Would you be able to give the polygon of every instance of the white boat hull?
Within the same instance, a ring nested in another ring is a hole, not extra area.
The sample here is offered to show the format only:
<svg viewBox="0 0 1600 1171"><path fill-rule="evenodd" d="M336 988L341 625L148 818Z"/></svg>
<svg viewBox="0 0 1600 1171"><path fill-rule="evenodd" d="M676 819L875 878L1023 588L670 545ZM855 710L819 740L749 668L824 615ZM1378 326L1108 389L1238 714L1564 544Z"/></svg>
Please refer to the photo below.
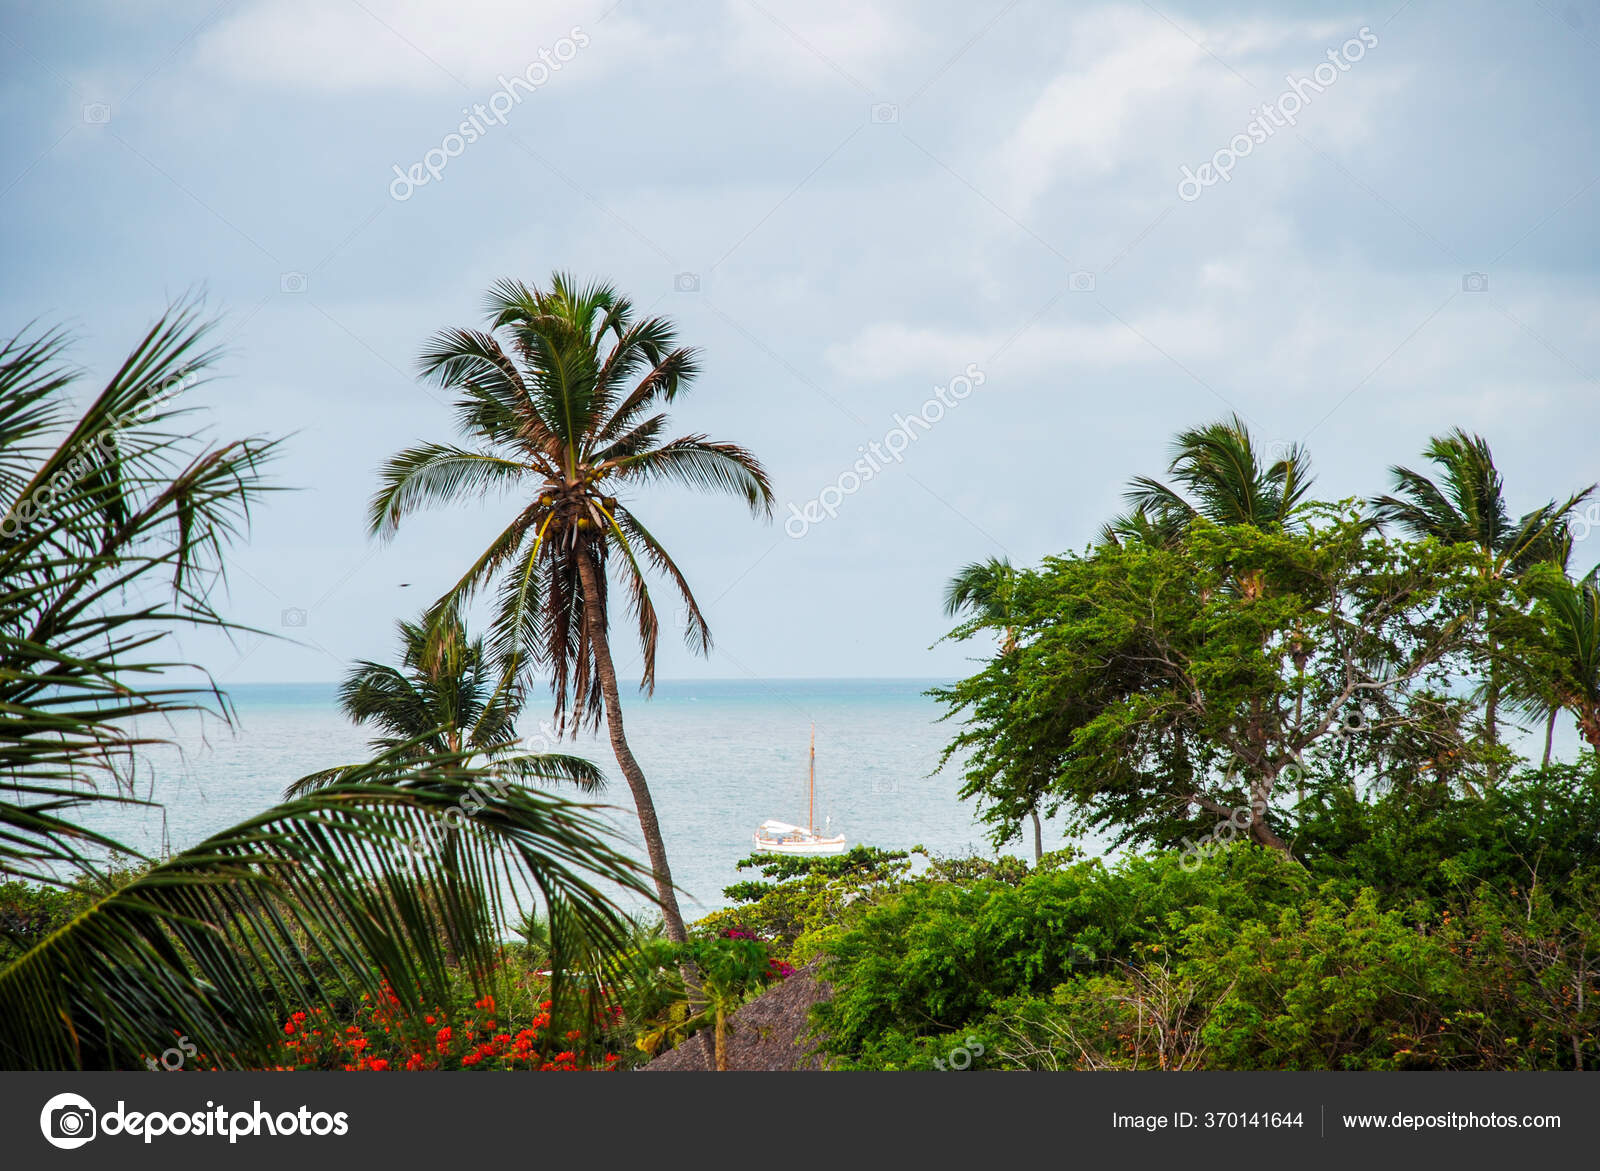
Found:
<svg viewBox="0 0 1600 1171"><path fill-rule="evenodd" d="M812 856L836 855L845 852L847 841L843 835L826 838L817 836L801 837L786 836L781 838L767 837L758 832L753 836L754 846L757 852L791 855Z"/></svg>

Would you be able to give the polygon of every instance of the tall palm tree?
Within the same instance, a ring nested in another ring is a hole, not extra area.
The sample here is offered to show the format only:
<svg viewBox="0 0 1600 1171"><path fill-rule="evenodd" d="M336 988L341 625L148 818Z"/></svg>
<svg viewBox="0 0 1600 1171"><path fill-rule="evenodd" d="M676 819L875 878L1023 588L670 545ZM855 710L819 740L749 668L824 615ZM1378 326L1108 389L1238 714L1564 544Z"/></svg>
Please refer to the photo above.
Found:
<svg viewBox="0 0 1600 1171"><path fill-rule="evenodd" d="M507 280L494 285L487 298L488 330L454 329L437 334L420 361L424 376L457 393L457 423L469 446L428 442L396 454L386 466L370 514L372 533L390 537L405 516L425 506L520 491L523 500L504 529L435 605L431 619L459 612L471 598L498 580L498 598L487 645L502 669L501 686L518 686L539 669L549 672L558 728L607 725L611 746L633 796L670 939L681 943L686 937L654 804L642 770L627 743L610 640L608 590L613 573L624 587L642 653L642 688L653 689L659 620L646 580L647 568L663 575L683 602L686 644L704 654L710 647L710 631L681 570L618 492L662 481L741 497L756 515L771 515L773 496L767 475L752 453L695 433L664 441L669 417L661 408L686 391L699 369L695 350L679 346L669 320L637 315L631 302L606 284L580 285L558 273L545 291Z"/></svg>
<svg viewBox="0 0 1600 1171"><path fill-rule="evenodd" d="M175 1028L228 1068L271 1065L281 1053L282 1020L305 999L414 990L431 1005L453 987L442 938L455 940L474 983L483 980L509 919L506 894L484 874L511 873L584 919L588 933L623 934L622 919L601 884L648 890L585 808L518 789L488 795L463 837L466 876L408 862L401 847L479 789L482 776L451 757L402 774L387 760L311 796L272 808L163 860L150 859L91 824L119 805L140 804L127 780L137 753L156 740L139 729L208 706L226 718L232 708L214 687L178 681L194 669L167 652L174 632L191 628L238 630L213 604L225 553L266 489L260 470L275 444L251 440L209 446L199 441L178 395L200 382L217 354L201 347L207 327L190 304L164 314L80 415L69 408L74 379L58 332L0 338L0 801L0 876L57 885L84 883L94 892L85 910L0 968L0 1069L127 1068ZM104 873L104 859L114 851L150 867L116 890Z"/></svg>
<svg viewBox="0 0 1600 1171"><path fill-rule="evenodd" d="M1001 632L1000 654L1009 657L1018 647L1013 605L1017 574L1008 558L1002 557L967 564L947 583L944 600L944 611L947 617L954 618L964 613ZM1036 863L1042 859L1042 825L1038 808L1043 791L1034 786L1029 807Z"/></svg>
<svg viewBox="0 0 1600 1171"><path fill-rule="evenodd" d="M1504 496L1504 483L1486 439L1458 428L1430 440L1424 455L1440 470L1438 481L1402 465L1390 468L1395 490L1372 501L1379 523L1393 524L1416 539L1432 537L1446 544L1473 544L1483 553L1484 576L1497 581L1519 577L1536 564L1553 563L1564 567L1571 547L1566 525L1571 512L1595 491L1594 484L1561 502L1552 501L1512 521ZM1485 735L1490 745L1498 742L1497 720L1501 686L1500 672L1491 657L1485 688Z"/></svg>
<svg viewBox="0 0 1600 1171"><path fill-rule="evenodd" d="M1571 712L1585 741L1600 754L1600 566L1596 566L1585 578L1574 582L1563 574L1546 576L1534 585L1535 609L1544 661L1535 666L1535 682L1531 691L1537 702L1551 709L1551 715L1562 709Z"/></svg>
<svg viewBox="0 0 1600 1171"><path fill-rule="evenodd" d="M499 675L478 638L469 639L463 625L452 614L433 627L421 622L398 621L401 649L400 667L366 661L357 662L340 687L340 706L353 723L373 726L381 733L370 742L374 753L405 768L437 757L462 756L524 781L558 780L592 791L604 787L604 773L585 758L565 754L521 751L515 722L521 703L521 688L499 686ZM291 799L340 780L352 765L322 771L293 782L284 793Z"/></svg>
<svg viewBox="0 0 1600 1171"><path fill-rule="evenodd" d="M1248 525L1266 530L1289 529L1295 525L1312 482L1309 457L1300 445L1291 445L1276 461L1259 449L1243 420L1236 414L1226 419L1178 433L1168 470L1178 487L1144 476L1134 477L1125 496L1132 509L1103 528L1102 537L1108 544L1131 540L1158 545L1171 543L1198 517L1219 525Z"/></svg>

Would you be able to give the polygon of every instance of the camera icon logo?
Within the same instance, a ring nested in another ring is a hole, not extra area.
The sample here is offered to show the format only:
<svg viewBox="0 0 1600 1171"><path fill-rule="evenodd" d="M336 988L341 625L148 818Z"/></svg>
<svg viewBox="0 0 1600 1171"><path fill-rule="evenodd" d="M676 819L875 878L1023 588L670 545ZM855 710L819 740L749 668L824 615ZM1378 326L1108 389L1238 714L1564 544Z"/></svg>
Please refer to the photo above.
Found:
<svg viewBox="0 0 1600 1171"><path fill-rule="evenodd" d="M288 628L302 628L307 625L308 615L306 609L295 607L282 609L281 616L281 626Z"/></svg>
<svg viewBox="0 0 1600 1171"><path fill-rule="evenodd" d="M287 272L280 275L280 289L281 293L294 294L306 293L308 286L308 278L305 273L297 272Z"/></svg>
<svg viewBox="0 0 1600 1171"><path fill-rule="evenodd" d="M883 795L896 794L898 790L898 782L895 778L877 777L871 781L871 790L874 794Z"/></svg>
<svg viewBox="0 0 1600 1171"><path fill-rule="evenodd" d="M870 115L870 121L875 124L893 124L898 122L899 118L898 106L890 103L877 103L871 106Z"/></svg>
<svg viewBox="0 0 1600 1171"><path fill-rule="evenodd" d="M1343 743L1367 729L1368 720L1360 708L1352 707L1336 720L1330 729L1331 736L1337 741Z"/></svg>
<svg viewBox="0 0 1600 1171"><path fill-rule="evenodd" d="M1096 283L1095 273L1081 270L1072 273L1069 277L1069 289L1074 292L1095 291Z"/></svg>
<svg viewBox="0 0 1600 1171"><path fill-rule="evenodd" d="M1489 285L1489 278L1487 274L1480 272L1463 273L1461 285L1463 293L1479 293L1488 291Z"/></svg>
<svg viewBox="0 0 1600 1171"><path fill-rule="evenodd" d="M674 293L697 293L701 291L701 278L698 273L690 272L682 272L675 274L673 280Z"/></svg>
<svg viewBox="0 0 1600 1171"><path fill-rule="evenodd" d="M74 1149L82 1146L95 1138L97 1130L97 1114L93 1106L81 1096L73 1093L62 1093L49 1098L41 1112L40 1125L44 1138L55 1147L62 1149Z"/></svg>
<svg viewBox="0 0 1600 1171"><path fill-rule="evenodd" d="M84 104L82 112L84 122L90 124L107 124L111 119L111 108L109 104L96 102Z"/></svg>

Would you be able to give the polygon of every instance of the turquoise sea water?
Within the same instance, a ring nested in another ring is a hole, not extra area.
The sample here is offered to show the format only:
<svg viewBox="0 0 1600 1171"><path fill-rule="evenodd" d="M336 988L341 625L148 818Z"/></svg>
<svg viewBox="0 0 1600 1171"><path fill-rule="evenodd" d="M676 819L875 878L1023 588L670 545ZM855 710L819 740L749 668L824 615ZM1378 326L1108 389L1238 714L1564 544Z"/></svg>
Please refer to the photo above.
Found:
<svg viewBox="0 0 1600 1171"><path fill-rule="evenodd" d="M814 722L817 740L817 818L856 843L899 849L919 844L942 854L991 853L971 803L958 800L959 776L954 766L930 777L954 726L937 722L942 709L922 694L930 681L904 680L664 681L650 699L624 692L627 736L653 791L675 879L685 893L684 916L692 918L724 904L722 888L742 877L734 863L749 854L754 827L767 817L805 823L807 739ZM239 716L237 729L196 718L166 730L178 746L149 750L140 765L137 794L160 803L161 808L124 810L99 823L132 846L150 852L182 848L276 803L286 783L309 772L366 757L367 732L346 722L335 705L335 684L241 685L228 689ZM630 795L603 735L563 747L601 763L612 782L600 800L620 807L609 818L642 859ZM531 739L548 711L532 703L520 729Z"/></svg>

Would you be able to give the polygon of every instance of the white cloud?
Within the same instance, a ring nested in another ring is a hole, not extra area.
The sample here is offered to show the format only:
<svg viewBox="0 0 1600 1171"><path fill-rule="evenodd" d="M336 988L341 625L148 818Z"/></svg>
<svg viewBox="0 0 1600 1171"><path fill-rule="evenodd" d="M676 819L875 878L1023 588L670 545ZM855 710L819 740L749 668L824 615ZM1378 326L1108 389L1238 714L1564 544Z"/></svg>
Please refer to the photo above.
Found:
<svg viewBox="0 0 1600 1171"><path fill-rule="evenodd" d="M569 66L577 76L617 68L622 62L665 50L660 37L648 33L624 11L610 11L597 0L450 0L366 0L328 4L325 0L258 0L197 37L196 61L209 72L245 81L289 86L319 92L386 90L449 91L459 80L469 85L492 84L500 73L519 72L580 25L592 41Z"/></svg>
<svg viewBox="0 0 1600 1171"><path fill-rule="evenodd" d="M825 359L842 376L866 381L920 375L935 376L964 368L969 362L985 363L995 354L1012 373L1033 373L1075 367L1106 368L1167 362L1151 341L1170 353L1177 349L1190 358L1216 357L1225 334L1220 323L1205 312L1183 313L1161 312L1129 316L1127 325L1107 316L1103 322L1077 321L1060 324L1035 324L1017 335L1016 326L986 331L953 331L896 323L879 323L868 326L847 343L828 347Z"/></svg>
<svg viewBox="0 0 1600 1171"><path fill-rule="evenodd" d="M1173 24L1146 8L1115 6L1091 11L1075 18L1066 37L1065 61L998 148L995 167L1004 177L1020 212L1051 190L1079 178L1098 179L1155 157L1170 158L1174 182L1180 165L1222 148L1249 120L1251 107L1280 93L1285 71L1303 77L1358 28L1356 24L1335 28L1325 23L1247 21L1213 29ZM1337 93L1319 99L1308 129L1346 146L1372 136L1377 112L1410 78L1404 71L1379 80L1377 69L1360 65L1361 83L1342 82Z"/></svg>
<svg viewBox="0 0 1600 1171"><path fill-rule="evenodd" d="M880 97L892 97L884 89L883 71L895 60L926 57L930 51L924 25L917 12L895 3L864 3L859 0L728 0L726 11L731 33L724 50L729 65L736 71L770 79L808 84L830 79L845 86L853 82Z"/></svg>
<svg viewBox="0 0 1600 1171"><path fill-rule="evenodd" d="M1147 149L1147 141L1131 132L1194 83L1206 57L1177 30L1132 10L1111 8L1079 19L1070 35L1068 66L1048 83L1002 145L1000 168L1021 207L1027 207L1066 171L1106 173L1132 152Z"/></svg>

